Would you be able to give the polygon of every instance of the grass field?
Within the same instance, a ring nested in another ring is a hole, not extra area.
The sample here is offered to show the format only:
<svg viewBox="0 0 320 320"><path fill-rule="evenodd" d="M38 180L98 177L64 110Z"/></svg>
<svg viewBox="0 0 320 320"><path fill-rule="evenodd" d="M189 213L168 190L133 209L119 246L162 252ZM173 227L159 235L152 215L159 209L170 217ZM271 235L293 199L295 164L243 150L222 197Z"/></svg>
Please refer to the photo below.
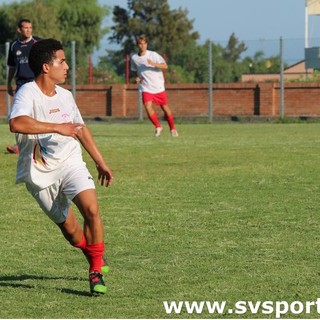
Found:
<svg viewBox="0 0 320 320"><path fill-rule="evenodd" d="M56 227L41 211L22 185L14 185L16 155L5 154L5 146L14 142L6 124L0 124L1 165L0 178L0 228L1 232L0 261L0 318L274 318L275 314L256 313L231 314L226 311L222 314L188 314L185 309L179 314L166 314L162 301L227 301L230 309L238 301L302 301L316 301L320 292L320 123L273 124L179 124L180 137L173 139L166 130L160 138L154 138L151 124L100 124L90 125L97 142L114 172L115 180L110 189L97 188L105 229L105 237L111 270L106 279L109 294L97 298L89 296L86 262L81 253L67 244ZM289 312L284 318L318 318L317 308L313 308L311 314L294 314ZM93 163L86 156L88 165L94 174Z"/></svg>

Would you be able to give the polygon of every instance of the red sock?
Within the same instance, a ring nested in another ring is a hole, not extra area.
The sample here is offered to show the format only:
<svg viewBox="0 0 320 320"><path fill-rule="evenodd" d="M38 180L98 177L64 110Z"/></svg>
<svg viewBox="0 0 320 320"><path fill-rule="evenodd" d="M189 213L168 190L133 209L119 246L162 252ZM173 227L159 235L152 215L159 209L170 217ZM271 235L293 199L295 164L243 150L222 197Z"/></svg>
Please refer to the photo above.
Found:
<svg viewBox="0 0 320 320"><path fill-rule="evenodd" d="M72 245L75 247L79 248L83 251L85 251L87 244L86 239L84 235L83 233L82 238L79 243Z"/></svg>
<svg viewBox="0 0 320 320"><path fill-rule="evenodd" d="M87 249L87 242L84 234L83 233L82 238L79 243L72 245L75 247L81 249L83 253L88 261L89 263L89 259Z"/></svg>
<svg viewBox="0 0 320 320"><path fill-rule="evenodd" d="M149 117L150 121L153 123L156 128L161 127L161 125L158 119L156 112L155 112L150 116Z"/></svg>
<svg viewBox="0 0 320 320"><path fill-rule="evenodd" d="M79 243L78 243L74 245L73 246L82 250L82 251L86 257L89 263L90 263L90 259L88 255L87 246L86 238L85 237L83 233L82 238ZM105 262L103 258L103 256L102 255L100 264L102 267L105 263Z"/></svg>
<svg viewBox="0 0 320 320"><path fill-rule="evenodd" d="M174 118L172 114L166 117L167 119L167 120L170 130L174 130L175 128Z"/></svg>
<svg viewBox="0 0 320 320"><path fill-rule="evenodd" d="M98 243L89 245L86 246L86 251L90 266L89 268L89 272L98 271L100 274L101 272L101 263L104 252L105 246L103 242L102 243Z"/></svg>

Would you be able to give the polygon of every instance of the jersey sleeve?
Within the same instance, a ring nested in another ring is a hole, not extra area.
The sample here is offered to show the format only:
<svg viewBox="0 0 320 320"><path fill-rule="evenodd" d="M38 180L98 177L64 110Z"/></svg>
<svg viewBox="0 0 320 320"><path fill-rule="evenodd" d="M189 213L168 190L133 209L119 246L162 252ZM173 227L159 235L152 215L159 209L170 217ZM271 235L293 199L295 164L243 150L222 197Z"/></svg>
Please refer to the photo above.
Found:
<svg viewBox="0 0 320 320"><path fill-rule="evenodd" d="M151 57L150 57L152 61L159 64L163 64L166 63L165 59L159 54L156 52L151 52Z"/></svg>
<svg viewBox="0 0 320 320"><path fill-rule="evenodd" d="M80 123L84 124L84 121L79 110L77 106L75 106L75 112L74 123Z"/></svg>
<svg viewBox="0 0 320 320"><path fill-rule="evenodd" d="M11 119L15 118L19 116L28 116L32 117L33 115L33 102L32 95L28 94L27 90L24 90L24 87L20 87L22 88L15 94L11 110L9 115L9 119Z"/></svg>
<svg viewBox="0 0 320 320"><path fill-rule="evenodd" d="M10 67L14 67L12 68L16 67L16 64L13 52L13 47L12 49L13 43L11 43L8 54L7 62L7 66Z"/></svg>

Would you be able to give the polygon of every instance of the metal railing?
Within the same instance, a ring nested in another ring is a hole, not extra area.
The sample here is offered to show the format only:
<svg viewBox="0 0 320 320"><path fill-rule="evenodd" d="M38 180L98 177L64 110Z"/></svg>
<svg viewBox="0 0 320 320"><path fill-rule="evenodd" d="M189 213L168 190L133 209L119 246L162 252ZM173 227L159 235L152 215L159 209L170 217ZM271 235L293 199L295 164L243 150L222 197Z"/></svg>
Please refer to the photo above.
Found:
<svg viewBox="0 0 320 320"><path fill-rule="evenodd" d="M248 49L241 55L244 62L246 57L252 57L253 64L252 62L249 69L253 75L258 75L257 71L255 71L254 59L256 52L262 52L266 59L271 56L274 57L278 57L280 62L280 69L276 72L278 75L278 80L280 83L280 96L279 117L281 118L285 117L285 102L284 98L285 84L286 80L284 71L288 66L297 64L305 59L304 39L284 39L281 37L280 39L262 40L253 40L243 41ZM212 45L213 41L209 40L208 42L207 67L208 97L208 120L212 121L214 114L214 104L213 85L212 81L215 68L214 56L212 50ZM68 51L71 52L69 64L70 68L69 72L73 96L76 97L76 89L77 85L76 80L77 65L76 56L76 41L70 41L72 42L64 46L69 46ZM5 72L3 72L3 85L5 82L4 77L7 77L8 73L8 68L5 67L5 63L9 48L9 44L8 42L3 45L0 45L0 62L4 65ZM141 98L138 94L139 111L137 116L141 120L143 116ZM309 42L311 47L320 44L320 39L310 39ZM6 98L7 109L9 114L11 100L8 94ZM229 41L214 41L214 43L226 47ZM303 71L296 77L308 77L308 73ZM96 65L98 61L96 56L92 55L94 65ZM108 44L101 44L107 49L108 49ZM170 68L170 57L167 56L169 63ZM193 68L197 68L196 63ZM90 78L92 82L92 74Z"/></svg>

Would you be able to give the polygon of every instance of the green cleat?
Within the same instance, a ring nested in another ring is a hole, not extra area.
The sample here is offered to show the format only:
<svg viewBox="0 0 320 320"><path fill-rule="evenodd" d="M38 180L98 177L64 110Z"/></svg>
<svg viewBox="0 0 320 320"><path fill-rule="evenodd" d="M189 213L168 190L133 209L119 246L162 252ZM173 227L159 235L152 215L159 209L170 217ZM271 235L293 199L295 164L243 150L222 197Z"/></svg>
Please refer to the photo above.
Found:
<svg viewBox="0 0 320 320"><path fill-rule="evenodd" d="M106 275L109 271L110 269L105 258L103 256L102 261L101 270L103 275Z"/></svg>
<svg viewBox="0 0 320 320"><path fill-rule="evenodd" d="M105 294L107 291L107 289L104 282L102 274L96 271L89 273L90 290L91 294Z"/></svg>

